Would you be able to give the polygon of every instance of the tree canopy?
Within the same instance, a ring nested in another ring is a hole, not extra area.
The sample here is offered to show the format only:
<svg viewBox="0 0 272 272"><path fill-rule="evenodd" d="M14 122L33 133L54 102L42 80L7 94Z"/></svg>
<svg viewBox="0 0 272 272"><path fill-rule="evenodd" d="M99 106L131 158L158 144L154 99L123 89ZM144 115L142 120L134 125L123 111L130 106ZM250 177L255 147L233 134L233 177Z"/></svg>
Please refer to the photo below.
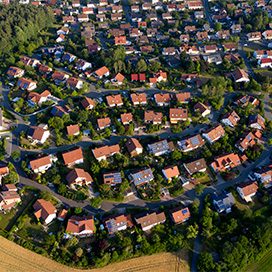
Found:
<svg viewBox="0 0 272 272"><path fill-rule="evenodd" d="M40 37L41 31L46 29L52 25L54 21L54 16L52 11L50 8L46 7L30 5L19 5L16 3L4 6L0 6L0 57L10 57L10 52L23 52L29 50L30 46L33 50L33 43L37 43Z"/></svg>

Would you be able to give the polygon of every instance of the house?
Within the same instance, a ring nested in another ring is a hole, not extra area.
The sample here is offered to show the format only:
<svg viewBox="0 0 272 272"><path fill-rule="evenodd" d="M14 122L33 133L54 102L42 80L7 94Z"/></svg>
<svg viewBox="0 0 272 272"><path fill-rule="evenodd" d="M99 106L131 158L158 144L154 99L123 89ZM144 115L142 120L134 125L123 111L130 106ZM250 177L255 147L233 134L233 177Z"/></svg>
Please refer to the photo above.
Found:
<svg viewBox="0 0 272 272"><path fill-rule="evenodd" d="M186 121L188 118L188 111L187 109L177 108L171 108L169 109L169 113L170 123L172 124L176 124L181 121Z"/></svg>
<svg viewBox="0 0 272 272"><path fill-rule="evenodd" d="M265 30L262 34L262 36L265 38L263 39L270 40L272 39L272 30Z"/></svg>
<svg viewBox="0 0 272 272"><path fill-rule="evenodd" d="M214 64L218 65L222 63L222 58L220 54L212 54L214 55L209 55L203 56L203 59L210 64L210 63L214 63Z"/></svg>
<svg viewBox="0 0 272 272"><path fill-rule="evenodd" d="M53 158L51 156L47 155L48 156L41 157L37 159L31 160L29 166L30 164L30 169L35 173L43 173L51 167L53 162Z"/></svg>
<svg viewBox="0 0 272 272"><path fill-rule="evenodd" d="M41 127L30 127L28 130L27 137L32 143L33 144L44 144L49 137L50 136L50 132L49 131L44 129Z"/></svg>
<svg viewBox="0 0 272 272"><path fill-rule="evenodd" d="M119 37L115 37L114 40L114 44L117 45L126 45L127 43L126 36L117 36Z"/></svg>
<svg viewBox="0 0 272 272"><path fill-rule="evenodd" d="M117 145L107 145L93 149L92 148L92 152L96 160L101 161L101 160L105 160L110 157L118 153L120 153L120 148L119 144L115 144Z"/></svg>
<svg viewBox="0 0 272 272"><path fill-rule="evenodd" d="M218 39L229 39L230 37L230 31L228 30L221 30L217 32L215 33L217 34L215 34Z"/></svg>
<svg viewBox="0 0 272 272"><path fill-rule="evenodd" d="M257 182L250 181L248 182L242 183L238 185L236 189L241 198L247 202L252 202L252 196L253 198L256 194L258 190L258 186Z"/></svg>
<svg viewBox="0 0 272 272"><path fill-rule="evenodd" d="M56 40L57 43L61 43L65 41L65 35L64 34L60 34Z"/></svg>
<svg viewBox="0 0 272 272"><path fill-rule="evenodd" d="M212 169L217 173L218 172L224 172L231 169L241 165L242 163L241 159L240 159L239 155L238 155L234 153L229 153L229 154L218 156L211 165Z"/></svg>
<svg viewBox="0 0 272 272"><path fill-rule="evenodd" d="M272 59L270 58L263 58L258 61L258 65L262 68L272 68Z"/></svg>
<svg viewBox="0 0 272 272"><path fill-rule="evenodd" d="M69 32L69 28L67 27L63 27L58 30L57 31L57 35L62 35L60 34L67 35Z"/></svg>
<svg viewBox="0 0 272 272"><path fill-rule="evenodd" d="M155 87L157 82L157 78L155 77L151 78L149 78L149 86L151 87Z"/></svg>
<svg viewBox="0 0 272 272"><path fill-rule="evenodd" d="M133 104L133 106L140 105L146 105L147 103L147 97L145 93L133 93L130 95L131 99L131 100Z"/></svg>
<svg viewBox="0 0 272 272"><path fill-rule="evenodd" d="M187 1L186 4L187 4L187 8L190 10L196 10L203 9L203 6L202 1Z"/></svg>
<svg viewBox="0 0 272 272"><path fill-rule="evenodd" d="M225 125L233 128L237 125L240 120L240 118L238 114L234 111L232 111L230 112L225 114L221 120L221 122Z"/></svg>
<svg viewBox="0 0 272 272"><path fill-rule="evenodd" d="M248 149L248 148L253 146L260 142L260 139L262 136L261 132L258 130L256 131L247 133L240 138L238 142L237 142L235 146L242 152L243 152Z"/></svg>
<svg viewBox="0 0 272 272"><path fill-rule="evenodd" d="M108 117L103 118L97 119L97 122L99 130L102 130L111 126L111 119Z"/></svg>
<svg viewBox="0 0 272 272"><path fill-rule="evenodd" d="M24 74L24 70L20 68L12 66L10 67L9 68L7 72L8 77L11 78L19 78L23 76Z"/></svg>
<svg viewBox="0 0 272 272"><path fill-rule="evenodd" d="M63 117L66 113L67 115L70 110L70 109L66 106L54 106L51 111L50 113L54 116L61 117Z"/></svg>
<svg viewBox="0 0 272 272"><path fill-rule="evenodd" d="M13 184L6 184L3 186L3 190L0 193L0 210L5 212L8 211L17 205L21 200L20 196L17 192L17 189L15 185Z"/></svg>
<svg viewBox="0 0 272 272"><path fill-rule="evenodd" d="M62 57L62 61L65 62L71 63L75 61L76 57L76 56L70 53L66 52L65 51Z"/></svg>
<svg viewBox="0 0 272 272"><path fill-rule="evenodd" d="M93 182L93 179L90 174L82 169L78 168L76 168L72 170L67 174L66 179L68 183L68 185L72 187L73 188L75 188L75 185L80 186L87 185L87 186Z"/></svg>
<svg viewBox="0 0 272 272"><path fill-rule="evenodd" d="M142 230L144 231L148 231L155 226L159 224L163 224L166 220L166 218L164 212L160 212L160 213L153 212L153 213L142 214L134 217L137 224L139 224Z"/></svg>
<svg viewBox="0 0 272 272"><path fill-rule="evenodd" d="M72 216L72 217L68 219L68 221L66 229L66 233L76 236L83 237L90 236L94 234L96 229L95 230L95 225L93 216L80 217L78 216Z"/></svg>
<svg viewBox="0 0 272 272"><path fill-rule="evenodd" d="M190 218L190 212L188 207L184 208L182 208L178 207L170 211L170 215L171 219L172 220L174 224L178 224L183 223L189 220Z"/></svg>
<svg viewBox="0 0 272 272"><path fill-rule="evenodd" d="M53 69L50 67L46 65L40 64L38 66L38 71L42 74L47 75L52 72Z"/></svg>
<svg viewBox="0 0 272 272"><path fill-rule="evenodd" d="M132 157L140 155L143 151L143 148L139 141L135 138L131 138L129 139L128 139L125 145L127 149L131 156Z"/></svg>
<svg viewBox="0 0 272 272"><path fill-rule="evenodd" d="M189 25L185 26L184 30L185 30L186 33L195 32L197 30L195 25Z"/></svg>
<svg viewBox="0 0 272 272"><path fill-rule="evenodd" d="M208 41L210 39L207 31L198 31L195 36L198 41Z"/></svg>
<svg viewBox="0 0 272 272"><path fill-rule="evenodd" d="M17 86L23 90L31 91L37 88L37 84L36 82L26 78L21 77L21 79L20 77L17 83Z"/></svg>
<svg viewBox="0 0 272 272"><path fill-rule="evenodd" d="M254 171L254 175L260 183L262 183L265 188L268 188L272 186L272 165L267 165L269 166L265 166L258 170Z"/></svg>
<svg viewBox="0 0 272 272"><path fill-rule="evenodd" d="M250 32L252 33L248 33L247 36L248 41L260 41L262 39L262 35L261 32Z"/></svg>
<svg viewBox="0 0 272 272"><path fill-rule="evenodd" d="M205 45L204 47L204 51L206 54L210 54L215 53L217 52L218 48L217 46L212 44L213 45Z"/></svg>
<svg viewBox="0 0 272 272"><path fill-rule="evenodd" d="M231 30L232 34L237 34L241 32L242 30L241 24L234 24L231 26Z"/></svg>
<svg viewBox="0 0 272 272"><path fill-rule="evenodd" d="M54 71L54 73L52 75L52 79L57 85L64 84L69 77L69 75L59 71Z"/></svg>
<svg viewBox="0 0 272 272"><path fill-rule="evenodd" d="M74 77L69 77L66 82L67 86L70 88L74 90L77 89L79 90L80 89L83 87L83 81L78 79Z"/></svg>
<svg viewBox="0 0 272 272"><path fill-rule="evenodd" d="M174 150L173 142L169 142L169 144L167 140L163 140L156 142L152 144L148 144L148 147L149 153L155 156L159 156L167 154Z"/></svg>
<svg viewBox="0 0 272 272"><path fill-rule="evenodd" d="M78 70L82 71L86 71L88 69L92 68L92 64L82 59L78 59L76 62L76 64L75 68Z"/></svg>
<svg viewBox="0 0 272 272"><path fill-rule="evenodd" d="M145 111L144 114L144 122L146 123L150 123L154 125L159 124L163 123L162 122L162 118L163 116L161 112L156 112L149 110L150 111Z"/></svg>
<svg viewBox="0 0 272 272"><path fill-rule="evenodd" d="M34 204L33 206L34 210L34 214L37 219L38 220L40 221L41 220L47 225L53 221L57 216L57 210L53 204L49 201L47 201L43 199L38 199Z"/></svg>
<svg viewBox="0 0 272 272"><path fill-rule="evenodd" d="M125 79L125 78L121 73L117 73L119 74L115 74L117 75L111 80L112 84L121 85L122 85Z"/></svg>
<svg viewBox="0 0 272 272"><path fill-rule="evenodd" d="M88 22L89 21L89 17L88 14L78 14L77 16L78 22Z"/></svg>
<svg viewBox="0 0 272 272"><path fill-rule="evenodd" d="M245 82L249 82L250 80L246 71L242 69L238 68L232 73L232 76L235 82L238 83Z"/></svg>
<svg viewBox="0 0 272 272"><path fill-rule="evenodd" d="M146 75L145 73L142 73L138 74L131 74L131 81L133 82L137 81L141 82L145 82L146 80ZM137 95L142 95L140 94L134 94ZM134 95L133 93L131 96Z"/></svg>
<svg viewBox="0 0 272 272"><path fill-rule="evenodd" d="M26 66L30 66L34 68L39 64L40 64L40 61L36 59L27 57L28 56L23 56L21 57L20 58L20 62L21 62Z"/></svg>
<svg viewBox="0 0 272 272"><path fill-rule="evenodd" d="M8 167L4 165L2 166L0 166L0 184L1 186L1 181L3 177L7 176L10 172Z"/></svg>
<svg viewBox="0 0 272 272"><path fill-rule="evenodd" d="M83 97L83 99L81 101L81 105L82 105L84 109L89 110L93 109L95 106L95 101L92 99L87 97Z"/></svg>
<svg viewBox="0 0 272 272"><path fill-rule="evenodd" d="M105 66L104 66L100 68L95 71L94 74L97 78L102 79L104 77L108 77L110 73L108 68Z"/></svg>
<svg viewBox="0 0 272 272"><path fill-rule="evenodd" d="M158 106L168 106L170 103L171 98L169 93L164 93L166 94L160 93L159 94L155 94L154 96L155 102L156 102Z"/></svg>
<svg viewBox="0 0 272 272"><path fill-rule="evenodd" d="M18 190L15 184L5 184L2 186L2 190L4 191L17 192Z"/></svg>
<svg viewBox="0 0 272 272"><path fill-rule="evenodd" d="M119 184L119 186L122 182L122 177L121 172L112 172L104 174L103 175L103 180L104 184L107 184L111 186L114 186Z"/></svg>
<svg viewBox="0 0 272 272"><path fill-rule="evenodd" d="M202 134L205 139L211 144L218 140L225 135L225 131L221 124L216 125L218 126L213 127L205 132L205 133Z"/></svg>
<svg viewBox="0 0 272 272"><path fill-rule="evenodd" d="M202 11L195 11L194 14L195 18L198 19L204 19L204 12Z"/></svg>
<svg viewBox="0 0 272 272"><path fill-rule="evenodd" d="M235 204L235 200L232 194L233 193L231 193L224 192L219 195L218 196L215 192L213 196L212 195L213 203L213 204L215 208L218 213L230 213L233 205Z"/></svg>
<svg viewBox="0 0 272 272"><path fill-rule="evenodd" d="M237 106L246 107L247 105L251 105L251 106L255 107L259 105L259 100L256 98L252 96L248 95L243 95L245 96L240 97L233 103L237 105Z"/></svg>
<svg viewBox="0 0 272 272"><path fill-rule="evenodd" d="M47 90L46 90L44 91L40 94L36 92L30 92L28 95L28 102L32 105L36 105L37 103L40 107L45 101L46 103L51 96L51 93Z"/></svg>
<svg viewBox="0 0 272 272"><path fill-rule="evenodd" d="M137 186L141 186L145 184L150 182L150 181L154 180L154 177L151 169L149 168L143 170L132 172L129 176L130 181L137 187Z"/></svg>
<svg viewBox="0 0 272 272"><path fill-rule="evenodd" d="M233 43L225 43L224 42L223 47L226 53L227 52L234 51L238 49L238 48L237 44Z"/></svg>
<svg viewBox="0 0 272 272"><path fill-rule="evenodd" d="M83 153L81 147L79 147L73 150L67 151L63 153L62 152L62 157L65 165L70 168L71 167L75 166L74 165L83 163Z"/></svg>
<svg viewBox="0 0 272 272"><path fill-rule="evenodd" d="M180 149L184 152L188 152L196 149L201 147L205 144L205 140L202 138L200 134L196 134L198 135L192 136L190 137L177 142L178 145Z"/></svg>
<svg viewBox="0 0 272 272"><path fill-rule="evenodd" d="M176 54L177 52L175 48L176 47L166 47L168 48L163 48L162 55L168 56L172 56Z"/></svg>
<svg viewBox="0 0 272 272"><path fill-rule="evenodd" d="M184 163L183 165L184 167L191 176L195 174L196 173L202 172L206 172L207 167L205 159L201 158L201 159L196 160L189 163Z"/></svg>
<svg viewBox="0 0 272 272"><path fill-rule="evenodd" d="M174 178L178 178L180 174L179 170L177 166L171 166L164 168L162 171L162 172L164 176L167 181L172 182L170 181Z"/></svg>
<svg viewBox="0 0 272 272"><path fill-rule="evenodd" d="M160 70L160 71L155 74L155 78L157 79L157 82L163 82L167 81L167 73Z"/></svg>
<svg viewBox="0 0 272 272"><path fill-rule="evenodd" d="M133 223L130 215L118 215L116 216L112 216L106 219L104 223L104 224L110 235L112 235L116 233L117 232L133 227L134 224Z"/></svg>
<svg viewBox="0 0 272 272"><path fill-rule="evenodd" d="M199 112L203 118L204 117L205 117L211 113L210 107L200 102L198 102L194 107L194 111L197 112Z"/></svg>
<svg viewBox="0 0 272 272"><path fill-rule="evenodd" d="M260 130L264 130L265 128L265 121L264 117L263 117L259 114L255 114L257 115L250 115L249 118L249 127L252 128L258 129Z"/></svg>
<svg viewBox="0 0 272 272"><path fill-rule="evenodd" d="M123 105L123 103L122 96L119 94L115 95L110 95L106 96L106 100L109 107L113 107L117 106L118 107Z"/></svg>
<svg viewBox="0 0 272 272"><path fill-rule="evenodd" d="M58 220L63 222L66 218L68 213L68 210L64 209L61 209L58 214L57 217Z"/></svg>
<svg viewBox="0 0 272 272"><path fill-rule="evenodd" d="M66 127L68 137L69 136L78 136L80 133L80 128L78 124L74 124L76 125L70 125Z"/></svg>
<svg viewBox="0 0 272 272"><path fill-rule="evenodd" d="M131 123L133 121L133 117L132 113L124 113L122 114L121 115L121 121L123 125L127 125Z"/></svg>
<svg viewBox="0 0 272 272"><path fill-rule="evenodd" d="M188 103L191 99L191 93L189 92L180 92L182 93L177 93L176 96L176 100L180 103Z"/></svg>
<svg viewBox="0 0 272 272"><path fill-rule="evenodd" d="M267 53L271 51L270 49L270 51L262 50L255 50L253 54L254 57L259 60L265 58L269 57Z"/></svg>
<svg viewBox="0 0 272 272"><path fill-rule="evenodd" d="M180 37L180 41L186 43L188 43L190 40L190 35L188 34L181 34Z"/></svg>

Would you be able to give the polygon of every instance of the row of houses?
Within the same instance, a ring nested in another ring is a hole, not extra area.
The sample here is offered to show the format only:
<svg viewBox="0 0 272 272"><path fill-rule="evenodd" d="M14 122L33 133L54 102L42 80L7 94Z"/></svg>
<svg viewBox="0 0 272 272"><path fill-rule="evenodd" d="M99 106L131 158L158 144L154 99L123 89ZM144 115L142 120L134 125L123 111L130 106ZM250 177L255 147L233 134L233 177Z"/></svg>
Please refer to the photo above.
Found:
<svg viewBox="0 0 272 272"><path fill-rule="evenodd" d="M143 231L148 231L152 229L156 225L165 223L166 219L166 216L164 212L147 212L149 213L140 214L133 217L130 215L123 214L115 216L109 216L104 219L101 228L106 228L109 234L110 235L114 235L116 232L125 230L131 228L135 226L139 226ZM67 237L72 235L81 237L92 236L96 231L95 221L93 216L72 216L67 220L66 230L65 230ZM64 209L62 209L58 212L56 207L49 201L42 199L38 199L33 206L34 210L34 214L37 219L46 225L50 224L53 220L57 218L58 220L63 221L67 219L68 211ZM188 207L184 208L179 207L169 211L170 218L174 224L178 224L183 223L190 219L190 212Z"/></svg>
<svg viewBox="0 0 272 272"><path fill-rule="evenodd" d="M71 216L67 219L68 215L68 210L62 209L58 212L54 205L50 202L43 199L38 199L33 206L36 219L47 225L51 223L56 218L61 221L67 220L66 231L65 229L66 239L72 236L83 237L94 235L96 231L95 220L93 216ZM117 232L126 230L136 226L140 227L142 231L149 232L155 225L166 223L166 214L163 212L145 212L132 216L129 214L123 214L107 216L102 221L100 228L103 229L105 228L111 236L116 234ZM217 212L222 213L227 213L231 212L232 206L236 203L232 193L224 192L220 194L214 194L212 197L213 205ZM242 199L247 202L251 202L253 197L255 196L258 190L258 186L256 182L246 182L237 186L236 190ZM189 220L191 216L190 211L188 207L177 207L168 211L169 217L173 224L181 224Z"/></svg>
<svg viewBox="0 0 272 272"><path fill-rule="evenodd" d="M258 65L262 68L271 68L272 66L272 50L256 50L258 51L254 51L253 56L257 59Z"/></svg>

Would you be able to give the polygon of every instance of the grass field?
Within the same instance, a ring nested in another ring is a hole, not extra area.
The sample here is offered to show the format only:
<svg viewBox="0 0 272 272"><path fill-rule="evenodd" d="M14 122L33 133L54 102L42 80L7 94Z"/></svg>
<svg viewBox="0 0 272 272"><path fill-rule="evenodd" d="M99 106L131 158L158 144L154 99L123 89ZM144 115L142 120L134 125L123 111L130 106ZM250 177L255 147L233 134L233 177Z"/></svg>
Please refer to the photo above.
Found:
<svg viewBox="0 0 272 272"><path fill-rule="evenodd" d="M29 205L29 204L31 200L31 204L35 199L34 194L31 192L26 192L24 196L22 198L22 202L17 209L12 209L12 210L6 214L1 214L0 217L0 230L5 230L9 231L14 224L18 218L24 211Z"/></svg>
<svg viewBox="0 0 272 272"><path fill-rule="evenodd" d="M245 271L248 272L271 272L272 270L272 250L271 250L261 258L258 262L254 264L249 266Z"/></svg>
<svg viewBox="0 0 272 272"><path fill-rule="evenodd" d="M81 271L90 272L150 272L154 271L159 272L189 272L189 267L187 262L188 256L187 252L183 252L177 255L169 253L164 253L132 259L127 261L113 264L101 269L83 270L69 268L58 263L52 260L25 249L14 243L0 236L0 271L3 272L44 272L83 272Z"/></svg>

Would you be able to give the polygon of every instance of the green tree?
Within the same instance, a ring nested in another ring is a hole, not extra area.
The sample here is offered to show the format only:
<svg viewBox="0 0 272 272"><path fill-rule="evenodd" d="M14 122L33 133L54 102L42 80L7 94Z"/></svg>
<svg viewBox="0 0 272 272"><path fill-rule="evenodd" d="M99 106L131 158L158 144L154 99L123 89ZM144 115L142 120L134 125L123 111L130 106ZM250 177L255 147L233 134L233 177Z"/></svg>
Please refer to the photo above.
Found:
<svg viewBox="0 0 272 272"><path fill-rule="evenodd" d="M64 127L64 122L62 118L58 117L53 117L48 120L48 125L56 130L62 130Z"/></svg>
<svg viewBox="0 0 272 272"><path fill-rule="evenodd" d="M79 247L75 250L75 254L79 259L83 254L83 249Z"/></svg>
<svg viewBox="0 0 272 272"><path fill-rule="evenodd" d="M222 30L222 24L218 22L216 22L214 27L215 31L218 31Z"/></svg>
<svg viewBox="0 0 272 272"><path fill-rule="evenodd" d="M199 257L197 265L197 268L199 272L210 272L214 271L215 267L215 264L213 258L211 254L207 252L202 252Z"/></svg>
<svg viewBox="0 0 272 272"><path fill-rule="evenodd" d="M146 72L147 70L147 65L144 59L141 59L137 62L136 67L136 71L139 72Z"/></svg>
<svg viewBox="0 0 272 272"><path fill-rule="evenodd" d="M195 239L197 237L198 233L198 225L196 224L192 225L189 225L187 229L187 235L186 235L188 239Z"/></svg>

